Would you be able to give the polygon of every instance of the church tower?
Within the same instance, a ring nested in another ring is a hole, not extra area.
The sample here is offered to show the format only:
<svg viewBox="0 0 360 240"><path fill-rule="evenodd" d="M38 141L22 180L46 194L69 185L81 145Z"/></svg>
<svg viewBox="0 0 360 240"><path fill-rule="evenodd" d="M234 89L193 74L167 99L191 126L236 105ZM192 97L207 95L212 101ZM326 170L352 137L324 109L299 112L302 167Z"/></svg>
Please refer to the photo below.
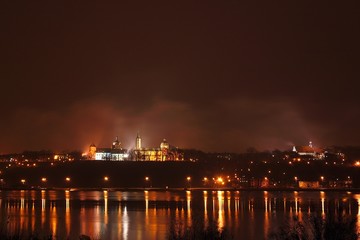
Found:
<svg viewBox="0 0 360 240"><path fill-rule="evenodd" d="M121 146L121 144L118 139L118 136L116 136L116 138L112 145L112 149L122 149Z"/></svg>
<svg viewBox="0 0 360 240"><path fill-rule="evenodd" d="M136 139L135 149L138 150L140 150L142 148L141 143L141 138L138 132Z"/></svg>
<svg viewBox="0 0 360 240"><path fill-rule="evenodd" d="M95 145L95 144L92 143L89 147L89 151L88 155L89 159L93 159L91 160L95 159L95 157L97 149Z"/></svg>

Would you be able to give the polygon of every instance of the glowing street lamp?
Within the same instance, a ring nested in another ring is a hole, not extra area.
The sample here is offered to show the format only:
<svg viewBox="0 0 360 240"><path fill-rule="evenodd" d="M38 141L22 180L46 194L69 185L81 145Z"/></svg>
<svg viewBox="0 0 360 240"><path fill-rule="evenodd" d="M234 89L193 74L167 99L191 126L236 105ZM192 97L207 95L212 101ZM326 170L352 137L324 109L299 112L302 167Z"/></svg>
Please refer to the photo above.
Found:
<svg viewBox="0 0 360 240"><path fill-rule="evenodd" d="M66 182L70 182L71 180L71 178L70 177L66 177L65 180Z"/></svg>
<svg viewBox="0 0 360 240"><path fill-rule="evenodd" d="M189 187L190 189L191 185L191 177L189 176L186 178L187 182L187 187Z"/></svg>
<svg viewBox="0 0 360 240"><path fill-rule="evenodd" d="M44 177L40 180L44 183L47 182L47 178Z"/></svg>
<svg viewBox="0 0 360 240"><path fill-rule="evenodd" d="M144 180L145 182L145 187L151 187L151 183L150 178L151 177L145 176Z"/></svg>
<svg viewBox="0 0 360 240"><path fill-rule="evenodd" d="M215 183L217 183L219 185L225 185L224 179L221 177L219 177L217 178Z"/></svg>
<svg viewBox="0 0 360 240"><path fill-rule="evenodd" d="M295 176L294 175L295 187L298 187L298 178L299 177Z"/></svg>
<svg viewBox="0 0 360 240"><path fill-rule="evenodd" d="M208 179L209 178L205 177L204 176L203 181L204 186L206 186L208 183Z"/></svg>
<svg viewBox="0 0 360 240"><path fill-rule="evenodd" d="M104 179L105 182L109 181L109 177L107 176L105 176Z"/></svg>
<svg viewBox="0 0 360 240"><path fill-rule="evenodd" d="M24 185L26 182L26 180L25 179L21 179L21 183Z"/></svg>
<svg viewBox="0 0 360 240"><path fill-rule="evenodd" d="M324 176L322 176L320 177L321 181L324 181Z"/></svg>

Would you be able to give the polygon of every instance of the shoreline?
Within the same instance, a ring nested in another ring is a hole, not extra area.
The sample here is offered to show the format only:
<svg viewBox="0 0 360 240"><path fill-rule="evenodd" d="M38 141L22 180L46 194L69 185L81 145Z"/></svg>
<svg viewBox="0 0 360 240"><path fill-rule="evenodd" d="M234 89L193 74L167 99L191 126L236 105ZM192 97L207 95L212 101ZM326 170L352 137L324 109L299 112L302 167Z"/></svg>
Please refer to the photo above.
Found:
<svg viewBox="0 0 360 240"><path fill-rule="evenodd" d="M246 192L257 192L261 191L274 192L314 192L318 191L329 192L341 192L360 193L360 188L206 188L202 187L184 188L160 188L154 187L148 188L124 187L114 188L84 187L78 188L74 187L66 188L65 187L33 188L1 188L0 191L35 191L68 191L72 192L85 191L107 191L114 192L118 191L123 192L140 192L144 191L165 192L170 192L193 191L215 191Z"/></svg>

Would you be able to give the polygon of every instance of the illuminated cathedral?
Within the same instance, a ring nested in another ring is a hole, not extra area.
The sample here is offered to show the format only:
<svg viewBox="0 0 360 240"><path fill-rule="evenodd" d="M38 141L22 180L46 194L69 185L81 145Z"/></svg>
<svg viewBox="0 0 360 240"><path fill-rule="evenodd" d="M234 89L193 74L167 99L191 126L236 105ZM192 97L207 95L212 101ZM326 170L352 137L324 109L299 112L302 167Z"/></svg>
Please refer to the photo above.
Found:
<svg viewBox="0 0 360 240"><path fill-rule="evenodd" d="M144 148L142 145L142 138L138 133L135 140L135 148L128 151L127 149L123 149L120 142L117 137L113 142L110 148L97 148L93 143L89 147L89 151L86 157L90 160L97 160L120 161L124 161L128 160L133 161L180 161L184 160L183 154L177 148L172 146L164 139L160 144L160 148Z"/></svg>
<svg viewBox="0 0 360 240"><path fill-rule="evenodd" d="M160 147L158 148L146 148L142 147L142 140L139 134L138 133L136 139L135 143L135 147L136 148L131 151L131 156L133 160L140 161L180 161L184 159L183 154L179 152L179 150L175 147L171 146L165 139L160 143Z"/></svg>

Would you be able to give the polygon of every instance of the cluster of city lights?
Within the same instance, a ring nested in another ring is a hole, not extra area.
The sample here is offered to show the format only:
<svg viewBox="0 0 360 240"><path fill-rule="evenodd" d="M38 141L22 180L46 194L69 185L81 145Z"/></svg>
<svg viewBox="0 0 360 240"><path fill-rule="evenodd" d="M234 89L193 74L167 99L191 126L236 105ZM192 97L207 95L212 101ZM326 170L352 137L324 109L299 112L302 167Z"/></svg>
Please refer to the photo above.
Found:
<svg viewBox="0 0 360 240"><path fill-rule="evenodd" d="M42 183L47 183L48 181L49 180L45 177L42 177L41 180ZM71 177L66 177L64 178L65 182L71 182ZM109 177L108 176L104 176L103 179L105 182L109 181ZM23 185L27 182L26 179L21 179L20 181ZM2 181L4 180L2 179L1 179Z"/></svg>

